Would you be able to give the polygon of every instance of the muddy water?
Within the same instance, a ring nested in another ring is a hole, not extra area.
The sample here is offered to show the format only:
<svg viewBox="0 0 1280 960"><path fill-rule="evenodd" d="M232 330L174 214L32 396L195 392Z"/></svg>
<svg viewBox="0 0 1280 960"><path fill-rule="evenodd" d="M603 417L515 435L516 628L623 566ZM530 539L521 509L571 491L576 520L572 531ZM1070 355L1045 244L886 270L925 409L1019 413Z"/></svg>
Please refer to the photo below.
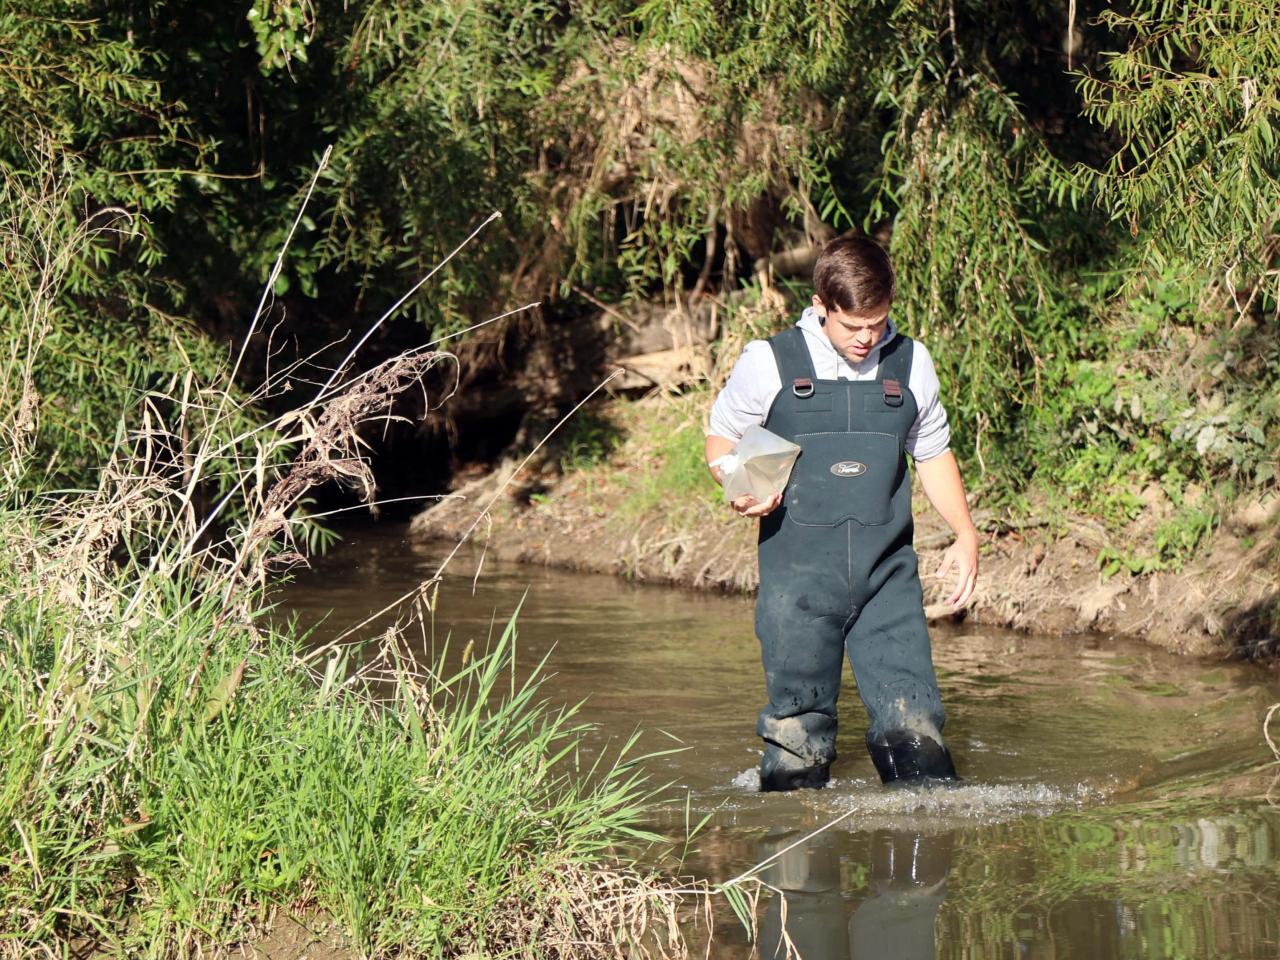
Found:
<svg viewBox="0 0 1280 960"><path fill-rule="evenodd" d="M720 882L768 860L759 877L774 891L759 904L759 956L784 957L788 939L806 960L915 960L919 958L1280 958L1280 809L1265 797L1280 791L1260 727L1267 704L1280 701L1280 678L1248 668L1181 659L1131 643L1104 639L1029 637L976 628L935 630L935 657L948 714L947 735L966 785L932 792L888 791L880 786L861 743L863 716L850 682L842 696L843 721L832 787L782 796L755 793L755 714L761 704L762 684L749 600L631 586L616 580L496 562L466 551L452 563L440 597L437 631L481 642L521 604L519 657L530 665L550 653L547 695L565 704L586 698L585 716L599 725L591 747L608 752L639 727L649 750L683 747L647 763L653 779L674 784L654 818L673 837L682 831L687 812L710 820L675 870ZM347 540L288 590L287 604L324 637L358 621L434 572L444 546L411 547L398 526L347 530ZM753 951L740 927L727 919L717 924L712 957L748 957ZM839 817L833 828L806 836Z"/></svg>

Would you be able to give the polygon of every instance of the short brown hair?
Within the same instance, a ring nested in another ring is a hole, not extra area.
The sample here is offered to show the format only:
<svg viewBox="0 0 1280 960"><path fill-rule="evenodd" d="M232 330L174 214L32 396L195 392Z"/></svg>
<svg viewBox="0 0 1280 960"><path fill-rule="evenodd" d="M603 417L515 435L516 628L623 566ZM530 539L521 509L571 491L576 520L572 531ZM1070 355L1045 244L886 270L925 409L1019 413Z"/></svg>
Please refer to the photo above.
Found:
<svg viewBox="0 0 1280 960"><path fill-rule="evenodd" d="M887 254L876 242L864 236L843 236L830 241L822 250L815 264L813 278L815 292L825 307L845 312L866 313L892 302L896 289L893 269Z"/></svg>

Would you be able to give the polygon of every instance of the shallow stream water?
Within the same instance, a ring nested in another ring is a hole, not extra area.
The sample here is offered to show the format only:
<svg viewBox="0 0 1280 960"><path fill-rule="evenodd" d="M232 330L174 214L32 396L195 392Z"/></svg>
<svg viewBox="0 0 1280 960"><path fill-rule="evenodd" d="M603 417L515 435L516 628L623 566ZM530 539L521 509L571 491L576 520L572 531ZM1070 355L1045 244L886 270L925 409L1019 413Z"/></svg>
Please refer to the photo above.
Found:
<svg viewBox="0 0 1280 960"><path fill-rule="evenodd" d="M646 763L653 780L672 783L654 817L664 833L680 837L687 819L710 821L671 870L720 883L768 859L760 878L773 890L760 903L758 956L785 957L788 939L805 960L909 960L943 958L1280 958L1280 766L1273 766L1260 726L1268 705L1280 701L1280 677L1253 668L1181 658L1129 641L1089 637L1036 637L974 627L934 629L934 654L948 716L946 734L965 784L952 790L898 791L881 788L862 744L864 716L847 675L834 783L827 790L765 795L756 792L754 723L764 693L749 599L630 585L616 579L499 562L467 548L450 563L437 603L437 632L450 631L453 644L484 643L519 606L519 660L530 667L549 654L544 692L554 703L577 703L597 728L588 745L607 754L640 728L642 749L667 752ZM384 525L344 530L345 541L287 588L285 602L323 640L360 621L431 575L450 544L411 545L402 526ZM711 957L752 957L744 929L727 917L717 924Z"/></svg>

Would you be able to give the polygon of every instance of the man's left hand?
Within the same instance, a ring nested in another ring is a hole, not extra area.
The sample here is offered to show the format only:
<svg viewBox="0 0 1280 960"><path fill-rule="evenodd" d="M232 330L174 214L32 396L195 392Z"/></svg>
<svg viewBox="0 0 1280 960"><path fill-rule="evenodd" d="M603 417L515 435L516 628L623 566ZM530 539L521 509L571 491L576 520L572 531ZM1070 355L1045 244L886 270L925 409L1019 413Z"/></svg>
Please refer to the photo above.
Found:
<svg viewBox="0 0 1280 960"><path fill-rule="evenodd" d="M957 610L964 607L972 597L976 584L978 572L978 544L976 535L958 537L954 543L945 551L935 577L942 580L954 566L957 572L955 591L945 601Z"/></svg>
<svg viewBox="0 0 1280 960"><path fill-rule="evenodd" d="M731 508L740 515L750 518L759 518L767 515L780 505L782 498L782 493L775 493L764 501L757 501L750 493L730 502Z"/></svg>

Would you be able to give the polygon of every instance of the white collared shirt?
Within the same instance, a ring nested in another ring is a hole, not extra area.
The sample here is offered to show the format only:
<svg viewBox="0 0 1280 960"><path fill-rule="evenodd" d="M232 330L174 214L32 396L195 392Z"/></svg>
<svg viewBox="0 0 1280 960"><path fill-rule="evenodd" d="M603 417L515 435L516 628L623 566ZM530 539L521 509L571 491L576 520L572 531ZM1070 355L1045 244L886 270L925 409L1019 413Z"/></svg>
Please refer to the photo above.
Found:
<svg viewBox="0 0 1280 960"><path fill-rule="evenodd" d="M725 386L715 400L710 417L710 434L737 441L749 425L763 423L772 402L782 385L773 351L766 340L753 340L746 345ZM908 385L918 404L917 417L906 439L906 451L914 460L923 461L940 455L949 449L950 431L946 412L940 400L939 383L931 356L922 343L915 341ZM813 308L809 307L804 310L798 325L803 333L818 379L874 380L877 374L880 350L899 334L891 317L885 333L864 360L855 364L840 355L827 337Z"/></svg>

